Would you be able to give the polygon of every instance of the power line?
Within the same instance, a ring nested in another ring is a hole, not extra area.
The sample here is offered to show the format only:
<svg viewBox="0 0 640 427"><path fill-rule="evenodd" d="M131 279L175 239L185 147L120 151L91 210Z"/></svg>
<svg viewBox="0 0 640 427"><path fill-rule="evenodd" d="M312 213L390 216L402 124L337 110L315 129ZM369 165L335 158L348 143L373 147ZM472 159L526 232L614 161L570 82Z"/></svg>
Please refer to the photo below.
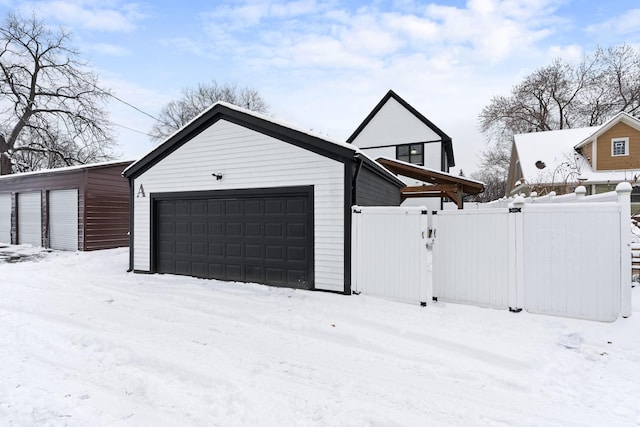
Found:
<svg viewBox="0 0 640 427"><path fill-rule="evenodd" d="M101 89L96 86L96 88L100 90L107 95L126 105L147 116L157 121L158 122L166 125L167 123L148 113L137 107L126 101L125 101L113 94L108 92Z"/></svg>
<svg viewBox="0 0 640 427"><path fill-rule="evenodd" d="M110 121L113 125L129 130L135 132L145 135L149 137L153 138L153 135L150 134L143 131L138 130L121 124Z"/></svg>

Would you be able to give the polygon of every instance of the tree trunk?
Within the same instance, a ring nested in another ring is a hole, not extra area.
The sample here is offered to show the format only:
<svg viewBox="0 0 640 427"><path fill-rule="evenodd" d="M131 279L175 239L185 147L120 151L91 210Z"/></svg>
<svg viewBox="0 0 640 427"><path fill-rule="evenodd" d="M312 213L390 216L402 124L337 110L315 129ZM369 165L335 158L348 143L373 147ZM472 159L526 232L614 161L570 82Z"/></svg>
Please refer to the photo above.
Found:
<svg viewBox="0 0 640 427"><path fill-rule="evenodd" d="M0 175L5 175L12 174L13 172L12 167L12 163L10 157L5 153L0 153Z"/></svg>

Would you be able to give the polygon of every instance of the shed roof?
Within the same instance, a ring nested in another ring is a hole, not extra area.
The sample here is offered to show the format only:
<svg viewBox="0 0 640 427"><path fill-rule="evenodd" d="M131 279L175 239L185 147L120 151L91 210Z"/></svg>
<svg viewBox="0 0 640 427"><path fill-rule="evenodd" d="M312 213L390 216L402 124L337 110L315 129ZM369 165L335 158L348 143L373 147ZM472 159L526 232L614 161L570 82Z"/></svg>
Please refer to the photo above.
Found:
<svg viewBox="0 0 640 427"><path fill-rule="evenodd" d="M131 160L116 160L112 161L109 161L87 164L76 165L58 168L47 169L6 175L0 175L0 183L4 180L27 178L33 176L69 173L77 171L95 169L115 166L122 165L123 169L134 162Z"/></svg>

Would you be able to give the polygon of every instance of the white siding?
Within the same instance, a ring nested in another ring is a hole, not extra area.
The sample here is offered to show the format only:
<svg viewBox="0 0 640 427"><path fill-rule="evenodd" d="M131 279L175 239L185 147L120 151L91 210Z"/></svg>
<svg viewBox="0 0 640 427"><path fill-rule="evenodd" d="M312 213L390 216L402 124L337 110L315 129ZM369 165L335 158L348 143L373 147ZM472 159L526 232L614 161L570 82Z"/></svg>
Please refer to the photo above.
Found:
<svg viewBox="0 0 640 427"><path fill-rule="evenodd" d="M5 193L0 195L0 243L11 243L11 193Z"/></svg>
<svg viewBox="0 0 640 427"><path fill-rule="evenodd" d="M27 193L18 193L18 244L30 244L34 246L42 246L41 209L41 192L31 192Z"/></svg>
<svg viewBox="0 0 640 427"><path fill-rule="evenodd" d="M78 249L78 192L76 188L69 190L62 190L50 191L49 196L49 231L50 239L49 246L53 249L74 251Z"/></svg>
<svg viewBox="0 0 640 427"><path fill-rule="evenodd" d="M442 170L442 162L441 151L442 143L440 142L433 143L423 144L424 160L424 166L431 169L438 170Z"/></svg>
<svg viewBox="0 0 640 427"><path fill-rule="evenodd" d="M187 143L160 161L134 181L134 195L138 194L141 184L147 197L134 197L134 225L134 269L144 271L150 270L150 193L278 187L314 185L314 214L315 288L325 290L344 291L344 164L226 121L220 120ZM223 179L218 181L213 177L212 173L223 174Z"/></svg>
<svg viewBox="0 0 640 427"><path fill-rule="evenodd" d="M393 98L390 98L360 133L352 143L358 147L373 147L385 145L404 144L414 142L439 141L441 137Z"/></svg>

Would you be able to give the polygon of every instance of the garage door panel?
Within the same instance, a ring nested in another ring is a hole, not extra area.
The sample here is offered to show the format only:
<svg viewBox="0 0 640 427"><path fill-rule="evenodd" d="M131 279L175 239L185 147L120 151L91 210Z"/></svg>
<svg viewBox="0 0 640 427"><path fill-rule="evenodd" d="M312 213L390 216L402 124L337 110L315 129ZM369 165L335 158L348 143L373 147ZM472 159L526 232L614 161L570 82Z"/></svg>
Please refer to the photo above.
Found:
<svg viewBox="0 0 640 427"><path fill-rule="evenodd" d="M265 203L265 214L268 215L282 215L284 212L284 204L282 200L267 200Z"/></svg>
<svg viewBox="0 0 640 427"><path fill-rule="evenodd" d="M249 216L258 215L260 216L264 214L264 201L262 200L248 200L246 201L245 202L245 215Z"/></svg>
<svg viewBox="0 0 640 427"><path fill-rule="evenodd" d="M42 241L41 192L31 192L27 193L18 193L18 244L30 244L34 246L42 246Z"/></svg>
<svg viewBox="0 0 640 427"><path fill-rule="evenodd" d="M195 256L201 256L206 257L207 255L207 246L206 242L193 242L191 245L191 254Z"/></svg>
<svg viewBox="0 0 640 427"><path fill-rule="evenodd" d="M252 223L247 223L245 226L245 237L250 238L262 238L263 236L263 230L262 223L256 223L250 222Z"/></svg>
<svg viewBox="0 0 640 427"><path fill-rule="evenodd" d="M249 244L245 245L245 257L248 259L257 260L261 260L264 258L263 251L263 246L256 244Z"/></svg>
<svg viewBox="0 0 640 427"><path fill-rule="evenodd" d="M209 249L209 255L215 257L223 257L224 255L224 244L220 243L211 243L211 241L208 245Z"/></svg>
<svg viewBox="0 0 640 427"><path fill-rule="evenodd" d="M265 259L268 261L272 261L283 262L284 260L284 251L282 246L267 246L266 248L266 252Z"/></svg>
<svg viewBox="0 0 640 427"><path fill-rule="evenodd" d="M302 247L293 247L291 246L286 249L288 249L287 254L287 259L291 261L302 261L302 262L306 261L307 257L306 256L306 248Z"/></svg>
<svg viewBox="0 0 640 427"><path fill-rule="evenodd" d="M303 215L307 212L306 201L299 199L294 200L287 200L287 215Z"/></svg>
<svg viewBox="0 0 640 427"><path fill-rule="evenodd" d="M313 221L307 194L278 196L223 198L219 199L167 200L157 201L158 233L156 271L163 273L185 274L208 278L237 281L244 281L305 288L310 288L309 277L312 270L313 254L311 226Z"/></svg>
<svg viewBox="0 0 640 427"><path fill-rule="evenodd" d="M265 229L265 237L270 238L284 238L284 228L282 223L267 223Z"/></svg>
<svg viewBox="0 0 640 427"><path fill-rule="evenodd" d="M203 262L202 263L196 262L192 262L191 265L191 271L190 275L192 275L198 277L202 277L206 275L207 271L207 264Z"/></svg>
<svg viewBox="0 0 640 427"><path fill-rule="evenodd" d="M224 214L224 201L220 200L208 200L207 203L207 208L208 214L210 217L215 216L223 216Z"/></svg>
<svg viewBox="0 0 640 427"><path fill-rule="evenodd" d="M0 242L7 243L11 242L11 193L5 193L0 195Z"/></svg>
<svg viewBox="0 0 640 427"><path fill-rule="evenodd" d="M226 257L229 258L243 258L242 248L242 244L240 243L236 243L234 244L227 244L226 247Z"/></svg>
<svg viewBox="0 0 640 427"><path fill-rule="evenodd" d="M228 264L226 266L227 280L239 281L243 281L244 278L242 273L243 269L241 265Z"/></svg>
<svg viewBox="0 0 640 427"><path fill-rule="evenodd" d="M243 215L244 213L244 202L240 200L227 200L225 204L225 215L229 216L236 215Z"/></svg>
<svg viewBox="0 0 640 427"><path fill-rule="evenodd" d="M242 223L238 222L230 222L226 223L226 236L231 237L243 237L243 233L242 232L243 230Z"/></svg>
<svg viewBox="0 0 640 427"><path fill-rule="evenodd" d="M291 239L293 238L304 239L307 237L306 230L306 224L302 223L291 223L287 225L287 237Z"/></svg>

